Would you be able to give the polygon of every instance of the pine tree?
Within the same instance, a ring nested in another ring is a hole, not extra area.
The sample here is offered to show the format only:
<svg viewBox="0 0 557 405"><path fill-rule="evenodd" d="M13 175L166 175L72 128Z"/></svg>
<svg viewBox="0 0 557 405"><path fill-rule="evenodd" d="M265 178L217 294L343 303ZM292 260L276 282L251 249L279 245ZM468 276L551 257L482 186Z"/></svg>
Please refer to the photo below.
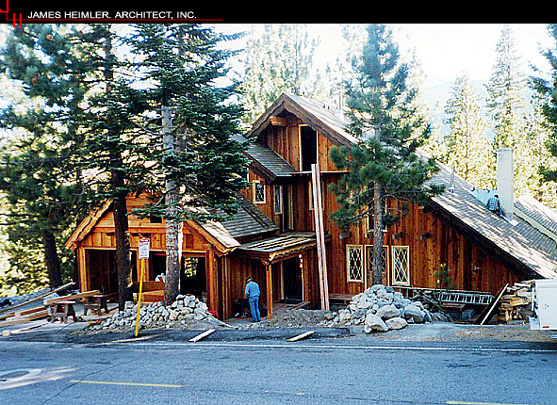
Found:
<svg viewBox="0 0 557 405"><path fill-rule="evenodd" d="M231 100L237 93L234 87L218 87L216 81L226 73L225 62L230 56L230 52L218 49L219 42L229 37L216 34L210 29L195 24L191 25L139 25L128 43L139 60L135 73L146 85L145 96L149 100L151 115L157 114L162 120L154 120L149 128L150 134L162 134L162 146L156 138L152 139L151 173L152 191L165 197L142 209L135 211L138 215L156 215L167 219L167 263L164 302L172 303L179 291L180 249L178 241L182 221L192 219L200 221L219 220L235 213L237 207L236 193L247 186L243 174L247 166L246 158L240 152L246 147L232 138L237 132L242 109Z"/></svg>
<svg viewBox="0 0 557 405"><path fill-rule="evenodd" d="M543 54L549 63L551 70L548 77L541 75L541 72L537 71L538 76L532 77L532 84L540 98L542 103L541 112L545 120L544 124L548 131L548 138L546 144L547 149L554 159L553 161L542 165L540 171L545 182L557 183L557 165L555 161L557 157L557 24L549 24L548 31L554 41L552 48L544 51Z"/></svg>
<svg viewBox="0 0 557 405"><path fill-rule="evenodd" d="M40 272L40 266L21 266L19 255L20 247L26 246L32 250L36 240L42 240L44 259L50 287L62 285L61 261L56 239L70 226L72 217L83 208L81 187L76 180L76 171L70 167L72 151L80 145L75 133L75 128L67 124L83 99L84 77L71 50L73 46L69 36L70 28L47 25L30 25L22 29L16 28L2 52L1 59L2 70L14 81L21 84L22 92L29 101L10 105L2 112L0 126L13 132L5 132L10 139L5 143L2 158L0 187L6 194L10 209L6 214L9 238L12 244L12 258L17 261L20 269L28 269L23 273L29 275L29 269ZM29 278L40 280L38 276Z"/></svg>
<svg viewBox="0 0 557 405"><path fill-rule="evenodd" d="M535 152L536 145L540 143L546 135L545 131L540 131L539 127L534 130L537 111L536 100L532 100L532 108L534 112L528 111L526 94L528 82L522 69L521 60L518 54L516 42L509 27L505 27L497 46L497 57L491 78L487 86L488 94L488 105L492 120L495 133L494 146L494 154L500 146L507 146L514 149L514 167L515 189L517 196L528 194L541 196L542 193L538 168L544 159L544 154Z"/></svg>
<svg viewBox="0 0 557 405"><path fill-rule="evenodd" d="M394 214L383 215L383 209L386 198L396 198L404 201L424 204L433 194L441 192L441 188L426 185L438 168L432 160L421 157L417 149L421 146L429 134L429 126L420 115L416 113L415 91L407 86L408 66L400 62L398 47L387 27L376 24L367 26L367 35L361 54L353 60L354 76L346 85L348 114L351 121L347 129L360 140L350 148L346 147L332 148L330 155L338 170L347 169L349 173L343 176L331 189L336 194L339 209L330 216L343 231L360 222L370 214L373 218L373 242L374 246L373 267L371 283L381 283L381 254L383 243L383 228L394 224L400 215Z"/></svg>
<svg viewBox="0 0 557 405"><path fill-rule="evenodd" d="M505 26L496 47L496 61L493 67L492 75L486 87L488 92L488 106L494 125L495 138L494 142L496 151L502 146L512 147L519 138L524 126L524 111L526 104L524 98L524 94L527 84L521 66L520 58L517 52L517 44L510 27Z"/></svg>
<svg viewBox="0 0 557 405"><path fill-rule="evenodd" d="M64 220L77 217L83 208L89 209L96 204L107 199L113 199L116 246L116 262L118 275L119 307L123 309L125 301L132 300L132 284L126 198L131 191L141 190L140 174L146 170L142 153L148 151L137 134L139 123L136 118L146 105L139 93L117 73L126 67L116 56L115 35L108 24L74 26L27 26L16 29L14 39L7 49L6 61L11 75L25 83L28 96L45 99L45 107L40 110L30 110L28 114L18 121L13 113L5 120L11 125L25 128L34 139L51 148L48 156L45 148L36 156L48 158L47 162L56 162L58 166L49 170L51 178L59 172L66 176L62 183L64 187L75 187L74 191L68 194L74 197L74 210L64 216ZM51 213L55 205L47 202L46 206Z"/></svg>
<svg viewBox="0 0 557 405"><path fill-rule="evenodd" d="M243 94L246 113L243 121L250 126L270 104L271 104L283 93L292 93L298 95L311 97L315 92L315 83L310 77L312 70L314 51L319 42L315 40L310 41L306 26L297 24L285 24L283 25L265 25L263 34L259 36L253 31L250 36L244 58L241 90Z"/></svg>
<svg viewBox="0 0 557 405"><path fill-rule="evenodd" d="M442 150L438 155L439 160L449 166L455 168L456 173L475 186L481 188L493 188L495 184L495 160L491 142L486 135L486 124L481 115L481 109L479 103L479 97L475 88L466 74L455 80L451 96L447 102L445 109L447 116L446 123L450 125L450 131L443 141Z"/></svg>

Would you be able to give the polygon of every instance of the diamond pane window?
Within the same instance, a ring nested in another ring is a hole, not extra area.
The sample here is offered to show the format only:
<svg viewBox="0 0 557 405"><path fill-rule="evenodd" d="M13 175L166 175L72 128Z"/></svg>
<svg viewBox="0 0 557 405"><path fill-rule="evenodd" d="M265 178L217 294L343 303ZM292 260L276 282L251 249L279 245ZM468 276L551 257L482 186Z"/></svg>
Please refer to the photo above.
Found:
<svg viewBox="0 0 557 405"><path fill-rule="evenodd" d="M254 203L266 203L265 187L262 183L258 181L254 181L253 184L253 189Z"/></svg>
<svg viewBox="0 0 557 405"><path fill-rule="evenodd" d="M366 257L367 271L371 272L373 267L373 256L374 252L373 249L373 245L366 245ZM385 246L383 246L382 251L382 272L385 272L387 270L388 260L388 248Z"/></svg>
<svg viewBox="0 0 557 405"><path fill-rule="evenodd" d="M346 255L348 278L348 282L363 282L363 253L364 253L362 245L346 245Z"/></svg>
<svg viewBox="0 0 557 405"><path fill-rule="evenodd" d="M392 246L392 285L410 285L409 264L409 246L397 246L399 247Z"/></svg>

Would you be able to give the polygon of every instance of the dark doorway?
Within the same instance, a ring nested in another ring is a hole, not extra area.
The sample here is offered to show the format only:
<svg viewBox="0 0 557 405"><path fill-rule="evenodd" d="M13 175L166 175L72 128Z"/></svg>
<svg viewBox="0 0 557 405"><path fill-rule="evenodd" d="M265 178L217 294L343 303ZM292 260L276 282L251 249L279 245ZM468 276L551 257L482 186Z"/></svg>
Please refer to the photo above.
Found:
<svg viewBox="0 0 557 405"><path fill-rule="evenodd" d="M311 171L311 165L317 163L317 133L311 127L307 126L300 126L301 152L301 163L302 171Z"/></svg>
<svg viewBox="0 0 557 405"><path fill-rule="evenodd" d="M186 256L188 257L183 257L180 275L180 294L192 294L199 298L201 298L206 291L205 257Z"/></svg>
<svg viewBox="0 0 557 405"><path fill-rule="evenodd" d="M149 267L149 271L146 275L146 280L151 281L155 280L156 277L160 275L165 276L166 274L166 257L165 253L155 253L151 252L150 254Z"/></svg>
<svg viewBox="0 0 557 405"><path fill-rule="evenodd" d="M282 271L284 300L287 302L298 302L302 300L302 287L303 289L301 271L299 267L299 262L297 258L293 258L282 261Z"/></svg>
<svg viewBox="0 0 557 405"><path fill-rule="evenodd" d="M87 262L89 267L90 287L91 290L98 290L104 293L112 292L118 290L118 281L115 257L115 251L87 249L86 251L87 255Z"/></svg>

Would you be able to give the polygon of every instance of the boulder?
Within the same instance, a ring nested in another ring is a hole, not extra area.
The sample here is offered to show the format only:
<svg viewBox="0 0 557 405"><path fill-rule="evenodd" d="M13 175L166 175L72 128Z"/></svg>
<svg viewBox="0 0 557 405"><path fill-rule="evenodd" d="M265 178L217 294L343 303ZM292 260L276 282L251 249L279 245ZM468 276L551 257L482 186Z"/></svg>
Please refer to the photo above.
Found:
<svg viewBox="0 0 557 405"><path fill-rule="evenodd" d="M388 331L388 327L387 326L381 317L372 314L368 314L365 319L365 323L364 332L369 333L373 331L377 331L384 332Z"/></svg>
<svg viewBox="0 0 557 405"><path fill-rule="evenodd" d="M399 330L405 328L408 324L404 318L400 317L395 317L389 319L385 321L385 323L389 330Z"/></svg>
<svg viewBox="0 0 557 405"><path fill-rule="evenodd" d="M391 318L400 316L400 310L390 303L389 305L381 307L378 309L376 315L382 318L383 319L389 319Z"/></svg>
<svg viewBox="0 0 557 405"><path fill-rule="evenodd" d="M404 308L403 315L403 316L406 320L410 320L411 318L414 323L423 323L424 321L425 315L423 311L417 306L413 304L410 304Z"/></svg>

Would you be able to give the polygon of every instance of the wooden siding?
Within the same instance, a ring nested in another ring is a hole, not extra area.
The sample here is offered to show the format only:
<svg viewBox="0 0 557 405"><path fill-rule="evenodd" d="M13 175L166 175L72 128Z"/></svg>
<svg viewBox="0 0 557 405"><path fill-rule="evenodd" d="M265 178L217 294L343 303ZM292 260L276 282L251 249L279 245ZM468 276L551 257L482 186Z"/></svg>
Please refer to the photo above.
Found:
<svg viewBox="0 0 557 405"><path fill-rule="evenodd" d="M437 286L436 272L445 263L458 289L486 291L495 293L507 282L512 283L520 279L515 268L494 255L478 242L435 215L414 204L409 204L409 213L387 231L384 236L384 245L389 251L389 262L384 283L392 283L392 246L408 246L409 252L410 282L412 286L433 288ZM371 246L373 242L365 224L352 228L349 238L341 239L339 229L330 218L329 214L338 209L334 194L329 191L328 185L339 180L340 175L329 157L329 151L334 142L318 132L317 138L318 160L322 176L322 183L324 211L324 230L332 236L327 246L328 281L330 293L355 294L363 291L367 285L365 278L363 282L348 282L346 267L346 245L358 245ZM259 141L280 155L296 169L300 171L300 125L305 124L291 113L283 112L282 117L286 119L287 126L269 126L257 137ZM298 173L284 186L292 189L293 223L295 231L315 231L314 215L309 206L311 176L306 173ZM280 227L280 217L273 212L272 187L267 185L267 203L256 206ZM390 201L390 207L394 210L401 208L402 203ZM251 172L251 179L263 180ZM253 197L248 189L247 195L253 202ZM318 302L318 297L315 297L314 303Z"/></svg>

